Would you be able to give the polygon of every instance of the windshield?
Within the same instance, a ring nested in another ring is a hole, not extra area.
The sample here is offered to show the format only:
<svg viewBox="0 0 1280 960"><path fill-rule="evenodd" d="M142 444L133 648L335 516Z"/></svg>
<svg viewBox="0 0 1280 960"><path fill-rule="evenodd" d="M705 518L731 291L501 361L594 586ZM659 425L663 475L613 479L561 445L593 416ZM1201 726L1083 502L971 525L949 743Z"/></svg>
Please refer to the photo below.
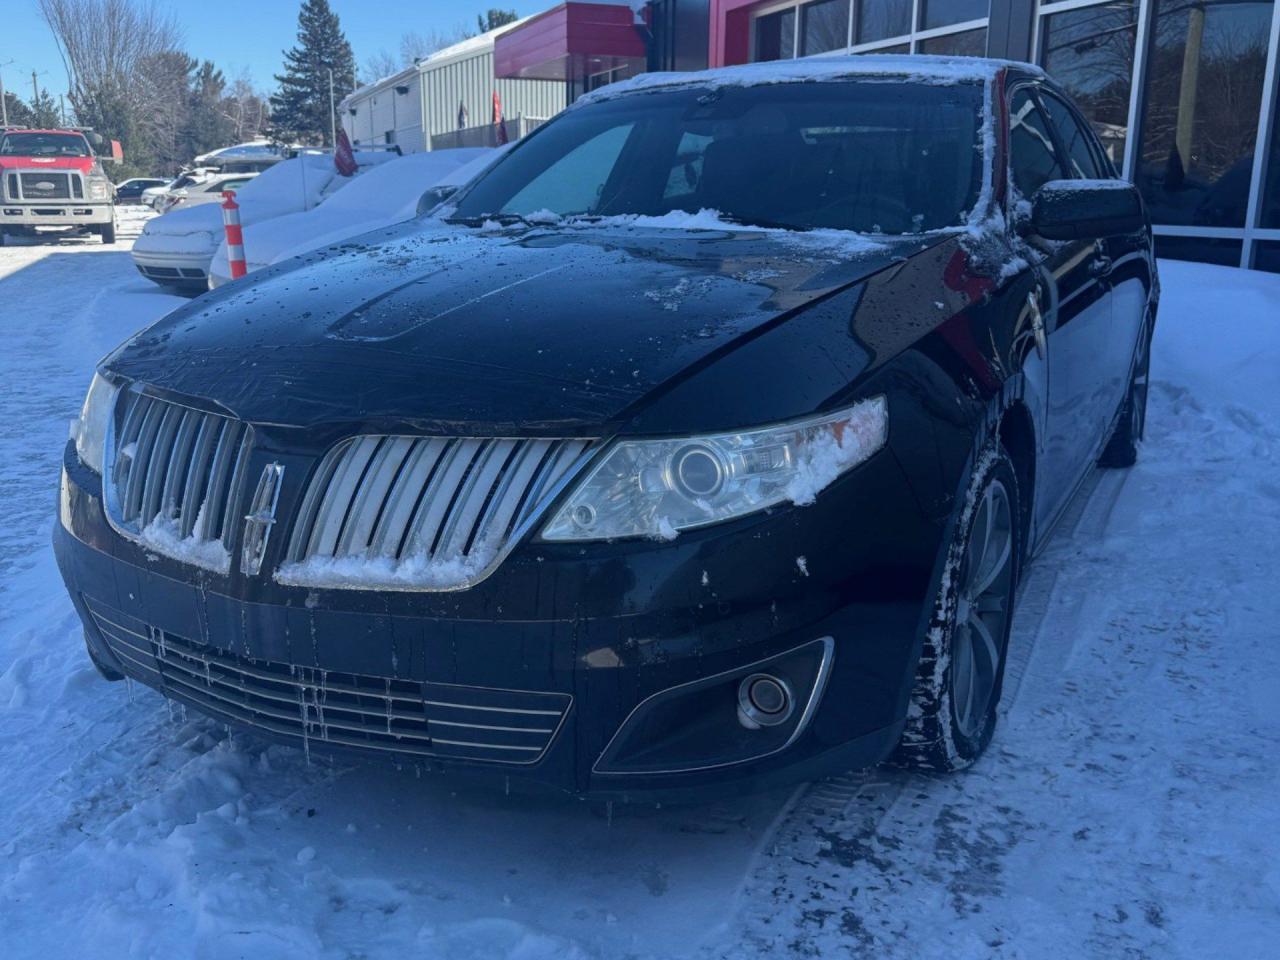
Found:
<svg viewBox="0 0 1280 960"><path fill-rule="evenodd" d="M572 109L545 127L480 178L459 200L453 219L556 214L560 216L659 215L708 209L745 224L801 229L826 228L885 234L915 233L963 224L978 195L982 168L978 137L983 88L977 83L934 85L901 81L854 81L850 82L789 83L631 94Z"/></svg>
<svg viewBox="0 0 1280 960"><path fill-rule="evenodd" d="M76 134L20 132L6 134L0 141L0 155L11 156L73 157L93 156L87 142L83 136Z"/></svg>

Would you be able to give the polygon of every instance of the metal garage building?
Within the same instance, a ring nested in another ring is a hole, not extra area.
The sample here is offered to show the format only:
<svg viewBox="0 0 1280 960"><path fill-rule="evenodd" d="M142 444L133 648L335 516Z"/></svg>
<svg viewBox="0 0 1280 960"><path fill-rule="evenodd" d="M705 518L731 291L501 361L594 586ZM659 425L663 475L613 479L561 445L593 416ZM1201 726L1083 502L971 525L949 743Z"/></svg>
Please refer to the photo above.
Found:
<svg viewBox="0 0 1280 960"><path fill-rule="evenodd" d="M518 26L519 22L508 27L482 34L441 50L394 75L358 89L343 100L339 109L341 121L353 144L396 144L405 153L459 146L484 146L496 143L496 130L492 122L494 93L499 97L508 139L516 140L567 106L567 88L563 82L534 79L495 79L493 61L494 39L505 30Z"/></svg>

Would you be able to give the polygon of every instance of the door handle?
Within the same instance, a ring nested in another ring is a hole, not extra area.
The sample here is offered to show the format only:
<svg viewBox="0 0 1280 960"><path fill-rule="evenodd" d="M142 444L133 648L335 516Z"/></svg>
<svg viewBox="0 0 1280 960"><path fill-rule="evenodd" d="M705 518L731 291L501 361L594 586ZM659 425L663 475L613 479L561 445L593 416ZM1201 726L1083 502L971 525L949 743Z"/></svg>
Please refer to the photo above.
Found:
<svg viewBox="0 0 1280 960"><path fill-rule="evenodd" d="M1091 276L1101 279L1107 277L1113 271L1113 260L1107 256L1103 255L1097 257L1090 262L1088 269Z"/></svg>

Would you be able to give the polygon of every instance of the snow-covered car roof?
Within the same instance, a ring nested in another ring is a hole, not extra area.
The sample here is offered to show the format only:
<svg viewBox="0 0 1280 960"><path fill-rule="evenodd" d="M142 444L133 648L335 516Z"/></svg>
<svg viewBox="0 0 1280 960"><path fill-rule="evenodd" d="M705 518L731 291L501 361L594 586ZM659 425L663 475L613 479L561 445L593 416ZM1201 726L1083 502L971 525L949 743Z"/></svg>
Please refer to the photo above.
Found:
<svg viewBox="0 0 1280 960"><path fill-rule="evenodd" d="M854 56L843 55L763 62L691 72L647 73L603 87L578 98L574 106L607 100L637 92L686 87L728 87L811 81L836 81L853 78L905 78L924 83L982 82L992 79L1001 69L1014 68L1042 75L1040 68L1026 63L990 58L892 54L867 54Z"/></svg>

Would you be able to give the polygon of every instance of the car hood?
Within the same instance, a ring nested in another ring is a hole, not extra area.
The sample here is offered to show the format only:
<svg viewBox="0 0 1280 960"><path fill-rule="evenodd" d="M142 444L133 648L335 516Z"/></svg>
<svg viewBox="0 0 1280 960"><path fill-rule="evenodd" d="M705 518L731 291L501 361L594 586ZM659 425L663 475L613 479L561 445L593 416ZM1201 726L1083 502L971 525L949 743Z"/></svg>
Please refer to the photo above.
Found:
<svg viewBox="0 0 1280 960"><path fill-rule="evenodd" d="M371 430L401 428L476 433L510 430L566 435L591 434L618 424L665 384L759 330L922 249L921 241L872 242L851 235L608 227L478 230L416 220L392 229L376 243L354 242L283 263L211 293L174 312L121 346L103 362L106 370L182 396L198 398L251 423L304 427L356 421Z"/></svg>

